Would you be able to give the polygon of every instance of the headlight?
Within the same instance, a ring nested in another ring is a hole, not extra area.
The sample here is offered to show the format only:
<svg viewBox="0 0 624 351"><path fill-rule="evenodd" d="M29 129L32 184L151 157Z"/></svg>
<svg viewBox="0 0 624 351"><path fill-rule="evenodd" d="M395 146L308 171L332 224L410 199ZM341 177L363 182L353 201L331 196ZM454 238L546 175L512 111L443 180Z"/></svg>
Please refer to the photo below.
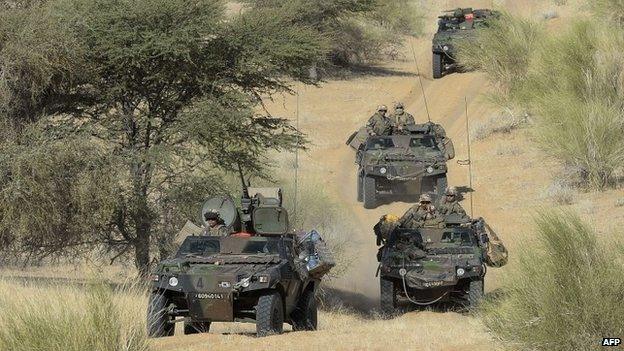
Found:
<svg viewBox="0 0 624 351"><path fill-rule="evenodd" d="M381 167L379 170L379 171L381 174L385 174L387 173L387 169L385 167Z"/></svg>
<svg viewBox="0 0 624 351"><path fill-rule="evenodd" d="M241 287L245 288L249 287L250 283L250 278L245 278L243 279L239 282Z"/></svg>
<svg viewBox="0 0 624 351"><path fill-rule="evenodd" d="M458 268L456 272L457 274L457 276L463 276L465 274L465 270L462 268Z"/></svg>
<svg viewBox="0 0 624 351"><path fill-rule="evenodd" d="M433 173L434 169L432 166L428 166L430 167L427 167L426 171L428 172L426 173Z"/></svg>
<svg viewBox="0 0 624 351"><path fill-rule="evenodd" d="M400 268L399 271L399 275L404 276L405 276L407 272L405 268Z"/></svg>
<svg viewBox="0 0 624 351"><path fill-rule="evenodd" d="M444 47L443 45L443 50L446 51L450 48L446 45Z"/></svg>
<svg viewBox="0 0 624 351"><path fill-rule="evenodd" d="M178 285L179 282L177 278L175 277L171 277L168 282L170 286L174 287Z"/></svg>

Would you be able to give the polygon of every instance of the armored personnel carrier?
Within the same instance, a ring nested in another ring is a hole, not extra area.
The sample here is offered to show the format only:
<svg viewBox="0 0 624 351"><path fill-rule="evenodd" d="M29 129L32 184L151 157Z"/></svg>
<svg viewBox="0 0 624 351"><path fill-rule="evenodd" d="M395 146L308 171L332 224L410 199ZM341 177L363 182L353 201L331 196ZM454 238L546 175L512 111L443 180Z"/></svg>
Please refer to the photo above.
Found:
<svg viewBox="0 0 624 351"><path fill-rule="evenodd" d="M381 309L384 314L391 315L397 312L401 302L406 302L419 306L426 306L441 302L453 301L470 307L478 304L484 294L484 280L487 266L500 267L507 263L507 251L495 234L482 218L475 220L468 220L452 215L446 218L444 228L429 228L407 229L390 225L383 219L374 227L377 240L377 245L381 247L378 253L381 300Z"/></svg>
<svg viewBox="0 0 624 351"><path fill-rule="evenodd" d="M280 189L245 189L239 210L230 197L212 198L202 208L202 219L205 212L217 210L227 226L231 228L232 234L228 236L210 236L192 235L185 238L174 258L161 261L153 272L147 317L149 337L159 337L173 335L176 322L183 322L185 334L209 332L212 322L255 322L258 336L281 333L285 322L291 324L294 330L315 330L317 326L317 305L315 296L321 277L329 271L334 264L327 247L317 232L294 234L290 229L287 210L282 207L282 198Z"/></svg>
<svg viewBox="0 0 624 351"><path fill-rule="evenodd" d="M456 43L460 40L469 40L475 36L477 30L488 26L488 20L500 17L500 12L485 9L460 8L448 11L443 15L438 17L438 29L432 40L432 50L433 54L432 61L433 78L437 79L442 77L444 73L456 68Z"/></svg>
<svg viewBox="0 0 624 351"><path fill-rule="evenodd" d="M446 133L440 125L429 122L427 123L407 126L399 133L376 136L369 136L364 127L354 134L347 140L347 144L356 149L357 179L357 200L363 202L364 207L368 209L377 207L381 198L391 196L417 196L422 193L431 191L441 194L447 186L447 167L446 162L454 157L454 149L452 141L446 137Z"/></svg>

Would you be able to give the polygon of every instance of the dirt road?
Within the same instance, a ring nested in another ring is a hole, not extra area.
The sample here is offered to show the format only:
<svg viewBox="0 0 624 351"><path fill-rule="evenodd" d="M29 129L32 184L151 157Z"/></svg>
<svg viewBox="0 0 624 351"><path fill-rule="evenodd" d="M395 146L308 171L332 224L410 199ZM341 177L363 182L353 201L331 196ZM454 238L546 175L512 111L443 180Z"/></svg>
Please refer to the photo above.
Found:
<svg viewBox="0 0 624 351"><path fill-rule="evenodd" d="M466 102L472 123L481 123L497 112L480 97L489 87L481 73L452 74L435 81L431 79L431 36L439 11L460 6L489 7L494 3L515 12L530 14L540 10L539 1L522 1L425 1L429 33L421 38L408 40L401 58L346 80L331 80L318 88L298 86L299 102L295 96L284 96L269 104L268 108L274 115L295 117L299 106L299 126L310 138L312 146L300 159L300 186L304 187L306 181L322 182L326 191L346 206L349 214L358 227L351 239L356 261L344 278L332 283L334 287L347 291L345 304L355 303L348 300L365 296L370 304L365 307L370 310L377 308L378 280L374 277L377 266L375 255L377 251L371 229L381 215L388 213L402 214L410 204L400 202L384 205L372 210L366 210L356 200L356 169L353 151L343 143L349 135L365 122L379 104L391 105L401 100L419 122L426 122L427 116L417 72L420 71L431 120L443 125L454 140L458 160L466 158ZM502 348L487 334L477 318L452 312L413 312L389 321L378 320L371 312L363 315L335 312L321 312L319 331L313 333L293 333L261 339L251 338L254 325L220 324L215 326L214 333L184 337L178 336L155 341L158 350L219 350L242 346L257 349L337 350L386 349L391 345L393 349L430 350L492 350ZM540 194L546 182L540 172L526 170L537 162L545 162L534 150L524 147L524 135L505 135L475 144L473 151L475 202L475 215L487 217L513 251L516 244L511 238L530 220L530 213L516 214L518 208L525 208L540 200ZM468 170L452 161L450 165L449 184L460 186L468 184ZM494 272L486 278L486 293L496 287L498 272ZM511 187L512 197L503 199L499 192ZM508 182L515 177L523 180L519 182Z"/></svg>

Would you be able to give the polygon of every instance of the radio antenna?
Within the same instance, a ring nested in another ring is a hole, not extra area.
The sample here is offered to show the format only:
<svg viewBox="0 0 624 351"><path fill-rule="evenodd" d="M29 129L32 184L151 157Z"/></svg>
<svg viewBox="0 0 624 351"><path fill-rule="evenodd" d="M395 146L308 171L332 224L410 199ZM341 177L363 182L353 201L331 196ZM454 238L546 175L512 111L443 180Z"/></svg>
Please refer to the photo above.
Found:
<svg viewBox="0 0 624 351"><path fill-rule="evenodd" d="M416 53L414 47L413 42L410 38L410 43L414 61L415 63L418 78L425 107L429 123L430 122L431 122L430 112L429 111L428 104L422 81L421 73L420 72Z"/></svg>
<svg viewBox="0 0 624 351"><path fill-rule="evenodd" d="M474 192L472 180L472 163L471 154L470 133L469 124L468 105L467 98L465 95L465 105L466 127L466 134L467 146L468 158L467 162L469 175L470 201L470 208L471 218L473 218L473 194Z"/></svg>
<svg viewBox="0 0 624 351"><path fill-rule="evenodd" d="M293 217L296 221L298 220L297 215L298 191L298 179L299 157L299 147L300 139L299 134L297 134L297 139L295 151L295 159L294 182L294 198L293 213ZM296 95L296 127L297 133L299 133L299 113L300 105L299 90L299 86L297 86Z"/></svg>

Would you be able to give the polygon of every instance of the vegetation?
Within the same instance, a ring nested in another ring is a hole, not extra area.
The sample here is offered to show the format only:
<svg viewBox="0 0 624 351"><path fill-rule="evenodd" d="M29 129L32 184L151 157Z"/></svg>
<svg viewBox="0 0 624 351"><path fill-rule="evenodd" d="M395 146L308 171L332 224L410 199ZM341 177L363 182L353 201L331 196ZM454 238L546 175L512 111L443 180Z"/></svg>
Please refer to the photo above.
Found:
<svg viewBox="0 0 624 351"><path fill-rule="evenodd" d="M378 60L388 56L396 56L397 49L402 46L403 40L402 35L418 35L422 33L423 21L420 11L415 2L410 0L331 0L317 1L295 0L247 0L252 5L250 12L270 13L277 12L289 19L293 23L297 23L314 29L330 43L330 51L328 56L330 63L343 67Z"/></svg>
<svg viewBox="0 0 624 351"><path fill-rule="evenodd" d="M518 264L508 271L503 281L503 294L500 299L487 302L483 308L483 317L485 324L500 336L504 341L516 344L522 349L543 350L601 350L599 340L608 335L623 335L624 328L620 320L624 310L622 303L624 282L623 264L624 254L621 244L610 242L597 242L595 232L576 215L569 213L550 212L540 215L537 220L538 245L528 246L518 253Z"/></svg>
<svg viewBox="0 0 624 351"><path fill-rule="evenodd" d="M256 113L261 97L277 92L290 92L288 82L294 80L309 84L308 69L324 59L328 49L324 39L308 27L290 23L276 14L269 18L250 11L225 22L224 3L218 0L191 1L187 0L54 0L38 6L0 12L1 116L4 124L14 130L13 139L5 141L1 158L0 239L17 252L27 251L38 257L66 251L67 247L84 248L102 247L114 257L132 252L140 272L145 273L152 258L151 245L163 241L154 239L174 235L175 227L194 214L201 200L223 187L218 172L235 170L240 165L247 171L262 175L266 165L265 150L290 150L302 146L305 140L285 119Z"/></svg>
<svg viewBox="0 0 624 351"><path fill-rule="evenodd" d="M138 289L128 287L113 291L108 286L98 283L93 283L84 290L71 286L35 287L0 281L0 302L3 312L0 316L0 349L18 351L46 350L53 351L79 351L90 350L113 351L145 351L149 350L144 319L143 317L146 306L144 294Z"/></svg>
<svg viewBox="0 0 624 351"><path fill-rule="evenodd" d="M575 169L581 184L594 188L602 188L615 184L622 175L624 162L624 92L622 88L624 61L619 51L624 43L624 28L618 19L617 8L611 8L614 19L610 22L597 15L588 20L577 20L571 27L562 33L547 35L539 25L531 21L506 15L489 29L481 33L474 47L463 47L461 58L465 65L485 71L492 81L501 87L496 99L508 106L519 107L536 116L535 136L541 147L549 154L563 161L567 167ZM599 10L611 1L595 1L594 8Z"/></svg>

